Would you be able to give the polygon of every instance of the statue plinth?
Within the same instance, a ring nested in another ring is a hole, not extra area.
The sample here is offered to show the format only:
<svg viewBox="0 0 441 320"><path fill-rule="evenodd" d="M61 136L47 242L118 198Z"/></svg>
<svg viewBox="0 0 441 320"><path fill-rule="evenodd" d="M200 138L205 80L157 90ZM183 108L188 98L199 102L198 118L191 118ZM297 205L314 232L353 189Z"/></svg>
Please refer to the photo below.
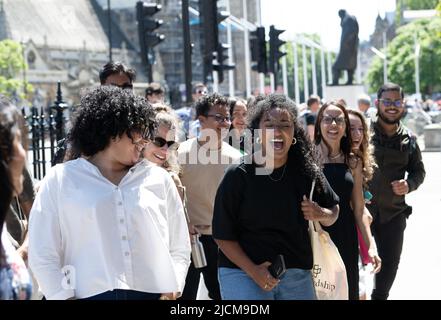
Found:
<svg viewBox="0 0 441 320"><path fill-rule="evenodd" d="M357 108L357 101L358 97L365 92L364 86L360 84L355 84L351 85L326 85L326 101L341 99L341 98L345 100L348 108Z"/></svg>

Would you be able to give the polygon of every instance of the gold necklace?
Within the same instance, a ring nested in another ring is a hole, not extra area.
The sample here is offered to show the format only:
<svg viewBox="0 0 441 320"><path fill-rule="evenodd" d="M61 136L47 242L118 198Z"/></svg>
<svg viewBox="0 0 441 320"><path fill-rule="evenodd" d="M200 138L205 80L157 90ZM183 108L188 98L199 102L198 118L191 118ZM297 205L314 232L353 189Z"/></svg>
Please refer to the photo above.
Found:
<svg viewBox="0 0 441 320"><path fill-rule="evenodd" d="M284 176L287 164L285 164L281 175L278 179L273 179L271 176L272 173L267 176L274 182L278 182L281 181Z"/></svg>

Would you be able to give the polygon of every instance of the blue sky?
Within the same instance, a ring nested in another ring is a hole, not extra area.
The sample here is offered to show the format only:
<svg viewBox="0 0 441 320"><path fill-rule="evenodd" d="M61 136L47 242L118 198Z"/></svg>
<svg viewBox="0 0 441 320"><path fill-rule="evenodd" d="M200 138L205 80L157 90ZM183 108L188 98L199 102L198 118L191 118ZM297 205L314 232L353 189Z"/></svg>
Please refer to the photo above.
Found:
<svg viewBox="0 0 441 320"><path fill-rule="evenodd" d="M287 30L281 37L287 39L291 38L295 33L316 33L322 36L325 47L338 52L341 31L340 20L338 13L338 9L346 9L349 14L353 15L357 18L359 25L359 37L361 41L369 39L369 35L374 31L375 23L375 19L379 13L382 18L386 12L395 10L395 0L372 0L368 1L364 0L261 0L262 14L262 24L267 27L273 23L277 29L282 29Z"/></svg>

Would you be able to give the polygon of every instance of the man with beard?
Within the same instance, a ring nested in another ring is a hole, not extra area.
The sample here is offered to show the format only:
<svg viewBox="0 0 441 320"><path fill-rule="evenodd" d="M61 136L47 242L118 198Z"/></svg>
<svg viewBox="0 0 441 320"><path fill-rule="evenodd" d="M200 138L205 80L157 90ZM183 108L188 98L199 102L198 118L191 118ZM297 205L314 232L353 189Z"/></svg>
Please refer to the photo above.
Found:
<svg viewBox="0 0 441 320"><path fill-rule="evenodd" d="M375 148L375 156L378 166L369 185L373 197L368 208L374 219L372 226L372 231L378 247L378 253L382 260L382 269L376 276L374 289L372 293L372 300L386 300L395 278L401 255L406 221L413 209L405 203L405 195L417 189L424 180L425 172L420 150L414 135L406 128L400 122L405 110L404 95L402 88L396 84L386 83L378 90L376 103L378 120L372 123L371 128L373 132L372 141Z"/></svg>

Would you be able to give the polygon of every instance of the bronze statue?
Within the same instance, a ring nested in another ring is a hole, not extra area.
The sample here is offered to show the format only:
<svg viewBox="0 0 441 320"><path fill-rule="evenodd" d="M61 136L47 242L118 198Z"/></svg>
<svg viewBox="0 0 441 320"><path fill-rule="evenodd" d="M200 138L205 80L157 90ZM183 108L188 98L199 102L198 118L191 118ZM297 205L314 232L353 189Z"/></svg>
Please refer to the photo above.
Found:
<svg viewBox="0 0 441 320"><path fill-rule="evenodd" d="M358 23L355 17L350 15L344 10L339 10L338 13L341 19L342 34L341 35L340 50L336 60L332 68L333 74L333 78L332 85L338 85L338 81L340 77L341 70L347 70L348 78L346 85L351 85L353 81L353 77L357 64L358 42L359 44L358 34L359 30Z"/></svg>

